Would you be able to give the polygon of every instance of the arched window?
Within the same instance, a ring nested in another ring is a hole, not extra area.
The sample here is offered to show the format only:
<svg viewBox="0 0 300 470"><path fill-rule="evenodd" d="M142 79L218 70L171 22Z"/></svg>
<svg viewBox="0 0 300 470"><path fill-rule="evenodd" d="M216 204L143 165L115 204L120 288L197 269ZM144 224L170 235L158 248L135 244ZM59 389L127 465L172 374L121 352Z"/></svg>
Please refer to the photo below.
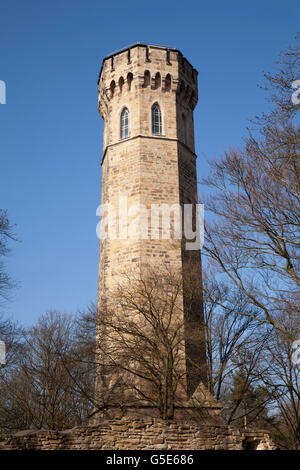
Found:
<svg viewBox="0 0 300 470"><path fill-rule="evenodd" d="M120 135L121 133L121 139L127 138L129 135L129 110L126 108L124 108L121 114L121 130Z"/></svg>
<svg viewBox="0 0 300 470"><path fill-rule="evenodd" d="M162 125L161 112L160 108L158 104L154 104L152 108L152 133L155 135L161 135L162 133Z"/></svg>

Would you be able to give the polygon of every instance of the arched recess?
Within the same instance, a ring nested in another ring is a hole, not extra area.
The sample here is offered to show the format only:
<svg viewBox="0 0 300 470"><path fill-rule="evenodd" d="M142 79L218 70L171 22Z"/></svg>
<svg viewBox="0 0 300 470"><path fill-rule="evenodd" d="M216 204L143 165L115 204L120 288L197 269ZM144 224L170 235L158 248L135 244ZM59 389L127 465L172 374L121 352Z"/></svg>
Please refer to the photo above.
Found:
<svg viewBox="0 0 300 470"><path fill-rule="evenodd" d="M195 92L193 91L190 97L189 102L189 107L190 105L191 109L195 109L194 108L196 104L195 100L196 100Z"/></svg>
<svg viewBox="0 0 300 470"><path fill-rule="evenodd" d="M167 74L165 78L165 91L170 91L171 89L171 75L169 74Z"/></svg>
<svg viewBox="0 0 300 470"><path fill-rule="evenodd" d="M119 79L119 88L121 94L122 92L123 87L124 83L124 79L122 75Z"/></svg>
<svg viewBox="0 0 300 470"><path fill-rule="evenodd" d="M157 72L155 76L154 83L154 89L156 89L160 88L161 84L161 76L159 72Z"/></svg>
<svg viewBox="0 0 300 470"><path fill-rule="evenodd" d="M133 75L130 71L127 75L127 79L128 89L130 92L131 88L131 87L133 79Z"/></svg>
<svg viewBox="0 0 300 470"><path fill-rule="evenodd" d="M184 94L185 89L185 85L183 81L181 81L180 85L180 89L179 90L180 94Z"/></svg>
<svg viewBox="0 0 300 470"><path fill-rule="evenodd" d="M148 87L150 84L150 80L151 78L150 73L147 69L144 73L144 80L143 87Z"/></svg>
<svg viewBox="0 0 300 470"><path fill-rule="evenodd" d="M184 99L187 100L189 99L191 93L191 89L189 85L188 84L185 90Z"/></svg>
<svg viewBox="0 0 300 470"><path fill-rule="evenodd" d="M116 85L114 80L112 80L110 84L110 97L113 98L115 90Z"/></svg>

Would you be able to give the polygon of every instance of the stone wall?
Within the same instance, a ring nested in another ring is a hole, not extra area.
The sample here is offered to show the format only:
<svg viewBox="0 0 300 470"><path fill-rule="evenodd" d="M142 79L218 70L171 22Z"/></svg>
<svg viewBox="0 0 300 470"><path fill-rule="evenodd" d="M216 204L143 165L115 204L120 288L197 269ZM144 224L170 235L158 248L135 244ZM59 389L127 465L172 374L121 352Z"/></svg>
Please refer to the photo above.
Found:
<svg viewBox="0 0 300 470"><path fill-rule="evenodd" d="M42 430L31 430L18 432L0 441L0 450L248 450L275 450L275 447L266 431L237 429L229 426L214 426L195 424L183 421L167 422L155 418L133 419L123 418L119 420L108 420L95 425L80 426L66 431Z"/></svg>

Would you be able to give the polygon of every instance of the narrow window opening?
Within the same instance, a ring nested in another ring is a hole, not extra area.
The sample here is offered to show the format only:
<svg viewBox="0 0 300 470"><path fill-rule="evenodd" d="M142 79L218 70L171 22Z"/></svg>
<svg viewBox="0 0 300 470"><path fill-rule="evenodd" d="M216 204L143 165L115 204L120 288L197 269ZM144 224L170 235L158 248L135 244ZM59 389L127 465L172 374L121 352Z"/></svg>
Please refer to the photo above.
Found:
<svg viewBox="0 0 300 470"><path fill-rule="evenodd" d="M162 125L161 112L160 108L158 104L154 104L152 108L152 134L157 135L161 135L162 133Z"/></svg>
<svg viewBox="0 0 300 470"><path fill-rule="evenodd" d="M129 135L129 112L127 108L124 108L121 114L121 139L127 138Z"/></svg>

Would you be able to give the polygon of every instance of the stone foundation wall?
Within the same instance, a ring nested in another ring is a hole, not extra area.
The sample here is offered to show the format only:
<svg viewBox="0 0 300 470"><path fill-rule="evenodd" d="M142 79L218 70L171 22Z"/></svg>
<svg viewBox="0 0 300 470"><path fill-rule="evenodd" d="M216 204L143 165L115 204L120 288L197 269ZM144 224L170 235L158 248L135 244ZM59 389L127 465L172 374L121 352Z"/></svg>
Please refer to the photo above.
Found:
<svg viewBox="0 0 300 470"><path fill-rule="evenodd" d="M121 418L123 419L104 421L96 425L86 425L63 431L45 430L31 430L18 432L5 438L0 438L0 450L166 450L245 450L249 449L256 450L275 450L275 446L272 442L267 432L263 430L246 430L238 429L228 426L214 426L195 424L183 421L167 422L153 418L135 419Z"/></svg>

